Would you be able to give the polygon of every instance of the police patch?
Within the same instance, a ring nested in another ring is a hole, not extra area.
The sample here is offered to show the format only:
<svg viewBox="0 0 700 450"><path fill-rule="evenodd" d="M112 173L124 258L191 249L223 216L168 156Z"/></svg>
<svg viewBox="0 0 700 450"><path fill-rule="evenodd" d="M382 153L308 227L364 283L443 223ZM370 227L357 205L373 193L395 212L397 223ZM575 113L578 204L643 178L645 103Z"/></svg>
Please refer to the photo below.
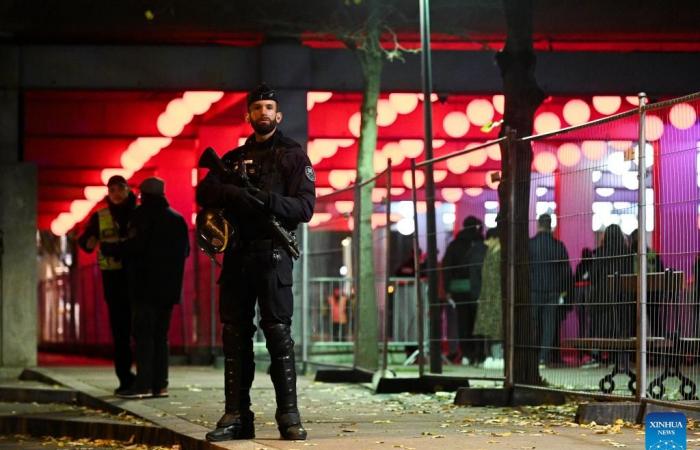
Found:
<svg viewBox="0 0 700 450"><path fill-rule="evenodd" d="M312 167L310 166L306 166L305 169L305 174L308 179L312 182L315 182L315 173Z"/></svg>

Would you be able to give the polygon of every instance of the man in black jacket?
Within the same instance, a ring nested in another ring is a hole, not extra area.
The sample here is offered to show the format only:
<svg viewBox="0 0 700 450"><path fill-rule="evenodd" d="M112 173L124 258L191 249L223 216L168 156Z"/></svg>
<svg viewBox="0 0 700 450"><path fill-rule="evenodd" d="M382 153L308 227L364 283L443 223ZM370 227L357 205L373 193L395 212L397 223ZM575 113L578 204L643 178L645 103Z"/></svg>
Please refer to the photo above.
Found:
<svg viewBox="0 0 700 450"><path fill-rule="evenodd" d="M463 220L463 228L448 246L442 261L443 281L444 290L453 302L457 317L459 344L462 355L472 364L480 362L483 358L483 351L479 351L480 346L474 340L473 334L478 304L477 303L481 290L482 268L487 248L483 241L483 222L474 216L469 216Z"/></svg>
<svg viewBox="0 0 700 450"><path fill-rule="evenodd" d="M131 311L127 288L127 276L123 261L119 258L107 256L103 251L104 246L123 241L127 235L127 225L136 206L136 198L130 190L125 178L116 174L107 181L108 194L105 198L107 206L97 211L90 217L87 227L78 239L78 243L83 250L90 253L98 247L98 264L101 271L104 297L108 307L109 322L114 344L114 361L115 371L120 384L114 393L118 393L130 387L135 377L131 370L133 359L131 347Z"/></svg>
<svg viewBox="0 0 700 450"><path fill-rule="evenodd" d="M567 295L573 288L573 281L568 253L564 244L552 235L551 216L543 213L538 219L538 232L529 242L531 301L534 308L534 318L540 337L540 363L545 364L558 362L552 356L554 347L558 347L557 333L559 329L560 317L559 299Z"/></svg>
<svg viewBox="0 0 700 450"><path fill-rule="evenodd" d="M288 231L294 231L300 222L308 222L313 214L315 199L315 174L308 157L298 143L284 136L277 128L282 116L275 91L263 84L248 94L246 120L255 131L243 145L225 154L222 162L235 173L245 172L253 186L244 187L210 172L197 188L197 201L202 207L223 208L225 217L233 224L237 237L235 245L226 249L220 281L220 316L223 326L222 338L225 361L225 412L214 429L205 436L210 441L254 438L254 415L251 409L250 391L255 371L253 345L255 305L257 300L261 315L260 326L265 334L267 348L271 358L270 373L276 393L277 408L276 418L281 437L293 440L306 439L307 434L302 425L297 403L294 345L291 335L291 321L293 309L292 282L292 258L275 238L269 227L270 214L274 215Z"/></svg>
<svg viewBox="0 0 700 450"><path fill-rule="evenodd" d="M183 217L169 206L164 194L164 183L160 178L146 178L140 185L142 203L134 212L128 231L128 239L122 243L107 247L103 250L123 255L128 264L128 282L133 318L132 323L137 366L136 379L131 387L116 395L123 398L167 397L168 375L168 331L173 306L180 301L185 261L189 253L189 242L187 225Z"/></svg>

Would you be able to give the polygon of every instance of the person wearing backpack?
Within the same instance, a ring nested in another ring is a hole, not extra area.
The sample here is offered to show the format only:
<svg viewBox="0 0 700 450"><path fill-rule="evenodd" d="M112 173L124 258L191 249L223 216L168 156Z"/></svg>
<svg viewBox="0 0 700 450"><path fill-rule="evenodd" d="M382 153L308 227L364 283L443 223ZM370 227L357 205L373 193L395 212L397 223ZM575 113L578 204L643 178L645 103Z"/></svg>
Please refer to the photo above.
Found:
<svg viewBox="0 0 700 450"><path fill-rule="evenodd" d="M481 288L481 272L484 259L487 249L483 241L483 222L474 216L468 216L463 222L463 228L448 246L442 261L443 279L443 286L454 312L457 316L459 344L464 363L476 363L485 356L478 350L482 347L475 342L473 334L479 296Z"/></svg>

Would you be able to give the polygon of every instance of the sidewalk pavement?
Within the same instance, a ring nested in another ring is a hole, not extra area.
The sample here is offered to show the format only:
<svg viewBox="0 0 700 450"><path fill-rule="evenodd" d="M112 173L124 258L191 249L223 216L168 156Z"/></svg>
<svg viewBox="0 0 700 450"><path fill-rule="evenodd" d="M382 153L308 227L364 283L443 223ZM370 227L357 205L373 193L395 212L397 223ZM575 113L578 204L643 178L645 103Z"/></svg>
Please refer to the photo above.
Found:
<svg viewBox="0 0 700 450"><path fill-rule="evenodd" d="M573 423L576 405L513 408L467 407L453 405L454 393L418 394L373 394L368 385L317 383L309 376L300 376L298 382L299 402L309 441L280 441L274 418L275 406L274 391L268 375L257 371L252 393L253 407L256 414L256 439L251 441L231 441L217 444L211 448L258 450L263 449L298 449L310 448L339 450L428 449L597 449L622 447L644 449L644 433L637 425L621 424L611 426L580 426ZM203 441L205 432L214 427L224 407L222 370L208 367L171 367L169 397L140 400L124 400L111 396L117 380L109 367L79 367L41 368L37 371L61 384L107 402L114 408L121 409L185 436ZM695 437L691 428L689 437Z"/></svg>

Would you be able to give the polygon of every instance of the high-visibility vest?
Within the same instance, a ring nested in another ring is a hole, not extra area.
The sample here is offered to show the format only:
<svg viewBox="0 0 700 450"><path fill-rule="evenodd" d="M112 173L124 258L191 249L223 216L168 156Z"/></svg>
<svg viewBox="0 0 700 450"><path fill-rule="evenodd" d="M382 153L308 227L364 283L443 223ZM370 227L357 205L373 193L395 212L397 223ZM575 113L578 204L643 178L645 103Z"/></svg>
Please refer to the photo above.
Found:
<svg viewBox="0 0 700 450"><path fill-rule="evenodd" d="M115 243L120 241L118 224L114 220L108 207L101 209L97 212L98 216L99 230L99 242ZM104 256L101 251L98 251L98 262L101 270L117 270L122 269L122 265L121 261L116 260L112 257Z"/></svg>

